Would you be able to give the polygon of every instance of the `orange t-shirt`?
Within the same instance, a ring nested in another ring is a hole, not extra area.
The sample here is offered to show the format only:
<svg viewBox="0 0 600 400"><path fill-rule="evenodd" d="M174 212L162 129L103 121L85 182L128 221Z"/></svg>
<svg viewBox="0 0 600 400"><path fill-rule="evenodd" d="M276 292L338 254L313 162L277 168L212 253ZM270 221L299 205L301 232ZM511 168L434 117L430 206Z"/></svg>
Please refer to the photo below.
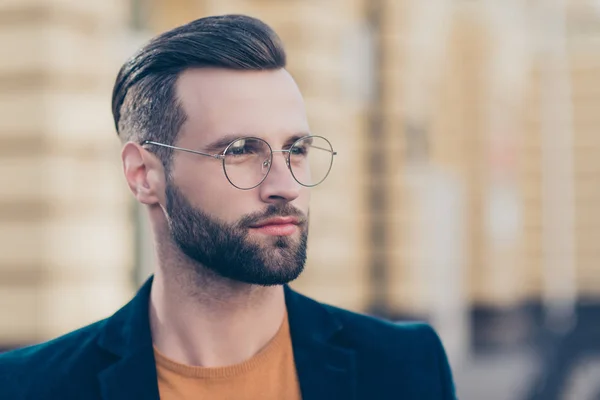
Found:
<svg viewBox="0 0 600 400"><path fill-rule="evenodd" d="M258 353L249 360L235 365L222 367L204 367L184 365L173 361L154 349L157 371L159 392L161 400L195 400L199 399L230 400L282 400L301 400L301 395L294 360L288 321L286 316L280 329L270 342Z"/></svg>

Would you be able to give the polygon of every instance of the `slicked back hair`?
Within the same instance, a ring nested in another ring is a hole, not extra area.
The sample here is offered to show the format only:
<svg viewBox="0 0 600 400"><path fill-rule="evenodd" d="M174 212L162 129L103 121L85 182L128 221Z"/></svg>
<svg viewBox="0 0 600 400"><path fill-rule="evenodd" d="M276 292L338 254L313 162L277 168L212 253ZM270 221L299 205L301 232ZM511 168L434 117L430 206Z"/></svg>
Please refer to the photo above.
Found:
<svg viewBox="0 0 600 400"><path fill-rule="evenodd" d="M175 142L178 133L186 118L185 113L178 101L176 94L176 82L179 75L186 69L208 67L236 70L274 70L284 68L286 64L286 53L277 34L267 25L258 19L242 15L224 15L201 18L157 36L144 46L121 67L113 89L112 102L112 111L116 130L122 142L131 141L141 143L145 140L151 140L171 145ZM150 149L160 158L168 172L172 152L169 148L154 146Z"/></svg>

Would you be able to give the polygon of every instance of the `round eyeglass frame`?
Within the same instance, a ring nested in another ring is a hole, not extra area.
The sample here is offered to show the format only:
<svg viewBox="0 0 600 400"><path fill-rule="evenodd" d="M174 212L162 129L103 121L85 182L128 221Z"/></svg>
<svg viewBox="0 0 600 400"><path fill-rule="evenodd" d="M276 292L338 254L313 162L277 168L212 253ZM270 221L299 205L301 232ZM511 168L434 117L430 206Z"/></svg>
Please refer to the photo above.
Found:
<svg viewBox="0 0 600 400"><path fill-rule="evenodd" d="M224 174L229 183L236 188L240 190L251 190L261 185L267 177L271 169L273 157L273 153L287 153L285 157L286 165L295 181L299 184L305 187L315 187L324 181L328 176L332 168L334 157L337 153L333 148L330 141L323 136L313 135L309 135L297 139L287 150L273 150L269 143L263 139L250 136L237 138L227 145L221 154L211 154L185 148L165 144L147 139L140 144L145 145L149 144L172 149L214 158L221 160ZM268 162L268 169L261 180L254 186L247 188L240 187L234 184L227 173L225 162L227 151L238 141L247 139L258 140L264 142L270 150L270 157L264 162ZM290 164L291 149L299 142L311 138L323 139L329 145L329 149L319 148L319 149L327 151L331 153L331 159L326 173L320 181L314 184L308 185L301 182L296 177Z"/></svg>

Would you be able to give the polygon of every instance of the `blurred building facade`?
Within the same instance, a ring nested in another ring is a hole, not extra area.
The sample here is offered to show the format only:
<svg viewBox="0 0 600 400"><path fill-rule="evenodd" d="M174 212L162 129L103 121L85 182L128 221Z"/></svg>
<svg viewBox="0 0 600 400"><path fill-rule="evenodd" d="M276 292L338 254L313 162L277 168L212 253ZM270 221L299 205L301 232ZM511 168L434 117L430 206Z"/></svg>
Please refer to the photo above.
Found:
<svg viewBox="0 0 600 400"><path fill-rule="evenodd" d="M112 129L109 103L115 71L123 57L118 52L120 38L114 33L121 31L127 20L127 7L119 1L96 2L56 1L7 1L0 4L0 41L3 54L0 64L0 141L2 185L0 191L1 212L0 239L0 347L10 347L40 341L64 332L116 308L130 296L132 287L130 276L134 258L132 253L134 229L130 215L130 202L120 177L118 140Z"/></svg>
<svg viewBox="0 0 600 400"><path fill-rule="evenodd" d="M0 150L2 156L0 284L0 348L37 342L109 314L126 300L152 268L151 248L143 218L132 203L120 174L119 145L110 117L110 93L117 68L134 49L152 35L201 16L233 12L254 15L269 23L282 37L289 55L289 68L305 95L312 131L330 138L339 154L330 178L313 193L309 265L294 287L323 301L392 318L427 318L439 329L453 359L461 357L473 344L504 345L530 339L533 331L544 325L569 326L582 308L600 314L600 179L600 51L600 11L593 1L512 2L377 0L282 1L278 0L218 0L86 1L14 0L0 4L0 41L9 54L0 64Z"/></svg>

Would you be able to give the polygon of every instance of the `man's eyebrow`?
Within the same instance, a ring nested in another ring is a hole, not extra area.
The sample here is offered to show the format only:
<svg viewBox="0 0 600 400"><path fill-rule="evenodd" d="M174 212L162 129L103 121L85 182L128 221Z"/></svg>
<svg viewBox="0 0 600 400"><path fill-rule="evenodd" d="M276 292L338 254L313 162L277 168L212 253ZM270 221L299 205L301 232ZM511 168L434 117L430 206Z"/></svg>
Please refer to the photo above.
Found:
<svg viewBox="0 0 600 400"><path fill-rule="evenodd" d="M228 134L215 140L207 145L203 147L203 151L210 153L218 153L223 151L228 145L237 140L246 137L256 137L260 138L260 136L255 134ZM299 132L292 135L286 139L284 143L291 145L296 141L304 137L311 136L311 134L307 132Z"/></svg>
<svg viewBox="0 0 600 400"><path fill-rule="evenodd" d="M302 138L309 136L311 136L311 134L306 132L299 132L289 137L285 142L286 143L292 144L296 141Z"/></svg>
<svg viewBox="0 0 600 400"><path fill-rule="evenodd" d="M209 152L221 152L230 144L238 139L249 136L250 135L231 134L223 136L210 143L204 147L204 151Z"/></svg>

